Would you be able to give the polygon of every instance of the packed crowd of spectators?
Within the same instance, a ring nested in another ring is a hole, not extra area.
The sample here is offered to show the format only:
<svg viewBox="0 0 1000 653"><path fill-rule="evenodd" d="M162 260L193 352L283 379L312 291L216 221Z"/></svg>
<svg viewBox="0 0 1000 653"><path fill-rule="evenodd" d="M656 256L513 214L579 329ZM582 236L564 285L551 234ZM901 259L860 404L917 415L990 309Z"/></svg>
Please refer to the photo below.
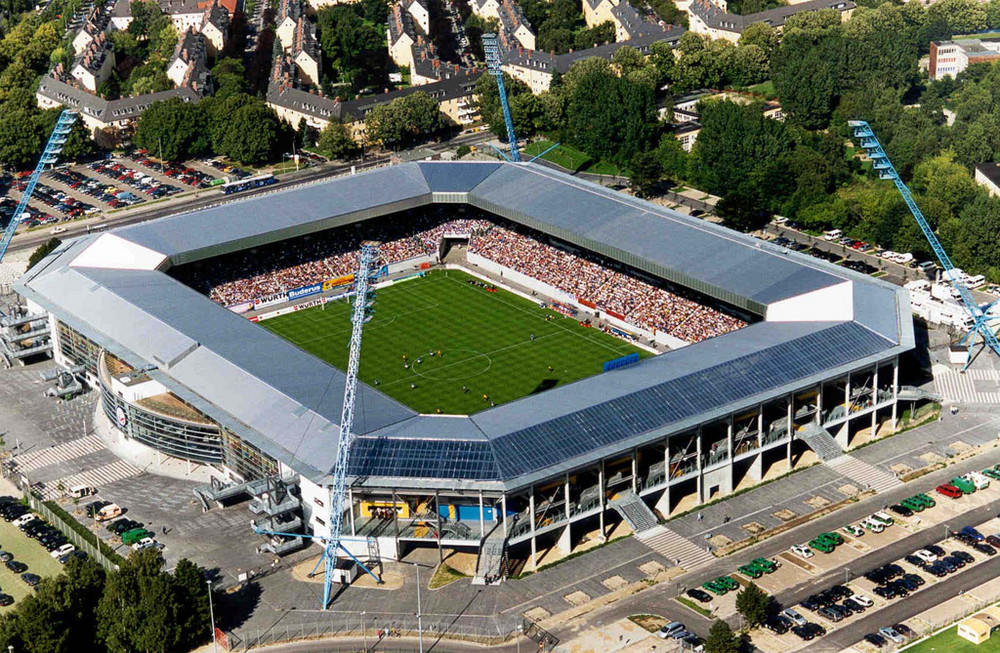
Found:
<svg viewBox="0 0 1000 653"><path fill-rule="evenodd" d="M470 251L508 268L522 273L623 317L626 322L651 330L667 333L687 342L696 342L741 328L746 325L743 321L643 281L633 276L604 266L584 256L571 253L502 227L496 225L484 236L472 238Z"/></svg>
<svg viewBox="0 0 1000 653"><path fill-rule="evenodd" d="M582 253L569 252L482 218L453 218L438 206L432 210L400 214L381 220L345 227L224 256L183 267L176 272L181 279L222 305L235 305L351 274L357 265L357 251L364 240L379 240L383 264L392 264L422 256L438 254L442 240L449 235L471 236L469 251L615 313L633 325L669 334L688 342L696 342L741 328L745 322L604 265Z"/></svg>

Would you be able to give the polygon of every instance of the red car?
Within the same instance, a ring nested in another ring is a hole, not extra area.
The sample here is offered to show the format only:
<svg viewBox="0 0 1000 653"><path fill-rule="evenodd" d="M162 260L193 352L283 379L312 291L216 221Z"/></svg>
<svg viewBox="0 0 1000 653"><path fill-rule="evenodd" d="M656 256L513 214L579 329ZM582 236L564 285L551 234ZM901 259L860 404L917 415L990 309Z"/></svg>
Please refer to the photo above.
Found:
<svg viewBox="0 0 1000 653"><path fill-rule="evenodd" d="M941 495L954 499L964 496L962 490L955 486L950 484L942 484L935 489Z"/></svg>

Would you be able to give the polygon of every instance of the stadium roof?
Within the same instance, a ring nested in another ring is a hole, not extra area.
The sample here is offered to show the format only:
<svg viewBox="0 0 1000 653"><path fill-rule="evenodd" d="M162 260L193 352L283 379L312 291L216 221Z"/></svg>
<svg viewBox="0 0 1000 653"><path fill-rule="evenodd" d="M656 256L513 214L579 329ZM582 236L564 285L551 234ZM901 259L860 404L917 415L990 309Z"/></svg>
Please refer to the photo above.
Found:
<svg viewBox="0 0 1000 653"><path fill-rule="evenodd" d="M519 487L747 407L862 366L884 360L912 348L913 336L906 290L533 164L420 162L405 164L261 195L67 242L17 283L17 290L134 366L152 368L150 374L176 394L277 459L317 482L326 481L336 459L344 373L197 293L165 273L170 267L437 202L467 203L762 316L766 319L741 330L645 360L634 366L595 376L465 417L423 416L369 387L361 386L355 425L358 437L351 470L369 485L484 487Z"/></svg>

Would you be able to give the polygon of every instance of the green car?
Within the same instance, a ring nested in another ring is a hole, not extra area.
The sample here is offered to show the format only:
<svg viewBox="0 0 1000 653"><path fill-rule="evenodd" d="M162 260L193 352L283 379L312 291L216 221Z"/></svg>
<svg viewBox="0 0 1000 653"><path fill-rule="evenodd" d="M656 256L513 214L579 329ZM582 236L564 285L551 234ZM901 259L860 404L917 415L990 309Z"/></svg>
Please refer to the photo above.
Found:
<svg viewBox="0 0 1000 653"><path fill-rule="evenodd" d="M993 468L989 468L982 471L984 475L995 480L1000 480L1000 472Z"/></svg>
<svg viewBox="0 0 1000 653"><path fill-rule="evenodd" d="M923 493L915 495L915 496L911 498L922 502L925 508L930 508L935 506L936 502L933 498L926 494Z"/></svg>
<svg viewBox="0 0 1000 653"><path fill-rule="evenodd" d="M775 562L762 557L760 557L753 560L751 564L753 564L762 569L767 573L772 573L777 570L778 566Z"/></svg>
<svg viewBox="0 0 1000 653"><path fill-rule="evenodd" d="M708 581L702 585L702 588L711 592L719 596L725 595L729 591L727 587L720 584L716 581Z"/></svg>
<svg viewBox="0 0 1000 653"><path fill-rule="evenodd" d="M968 494L974 493L976 489L975 485L967 480L961 477L956 477L950 480L951 484L960 489L963 493Z"/></svg>
<svg viewBox="0 0 1000 653"><path fill-rule="evenodd" d="M842 544L845 541L841 535L834 532L825 532L820 534L817 538L826 541L835 546Z"/></svg>
<svg viewBox="0 0 1000 653"><path fill-rule="evenodd" d="M721 584L729 590L738 590L740 587L739 583L729 576L723 576L714 580Z"/></svg>
<svg viewBox="0 0 1000 653"><path fill-rule="evenodd" d="M764 572L758 567L752 564L739 566L737 571L742 574L748 577L753 579L757 579L763 576Z"/></svg>
<svg viewBox="0 0 1000 653"><path fill-rule="evenodd" d="M900 501L900 505L915 512L922 512L925 508L924 503L912 497L911 498L907 498Z"/></svg>
<svg viewBox="0 0 1000 653"><path fill-rule="evenodd" d="M825 540L821 540L817 538L807 543L810 547L816 550L826 554L830 553L834 550L835 546Z"/></svg>
<svg viewBox="0 0 1000 653"><path fill-rule="evenodd" d="M138 528L126 532L122 534L122 542L126 545L131 545L141 540L146 537L153 537L155 534L143 528Z"/></svg>

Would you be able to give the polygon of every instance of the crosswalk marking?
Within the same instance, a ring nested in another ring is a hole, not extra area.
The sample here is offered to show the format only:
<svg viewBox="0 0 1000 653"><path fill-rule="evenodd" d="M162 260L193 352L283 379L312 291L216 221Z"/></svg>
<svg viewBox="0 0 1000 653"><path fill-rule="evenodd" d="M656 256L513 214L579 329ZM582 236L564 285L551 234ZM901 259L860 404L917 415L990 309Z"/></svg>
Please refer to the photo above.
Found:
<svg viewBox="0 0 1000 653"><path fill-rule="evenodd" d="M688 571L704 565L716 558L710 552L664 526L660 525L637 534L636 538L643 543L672 562L679 560L679 565Z"/></svg>
<svg viewBox="0 0 1000 653"><path fill-rule="evenodd" d="M19 471L26 472L60 462L63 462L84 456L104 449L104 443L96 436L90 435L82 438L37 451L30 451L15 458Z"/></svg>
<svg viewBox="0 0 1000 653"><path fill-rule="evenodd" d="M991 369L969 369L964 374L952 370L943 365L935 365L933 369L934 381L939 394L947 401L962 403L995 404L1000 403L1000 371ZM976 381L987 384L991 381L994 387L989 390L981 390L976 387Z"/></svg>
<svg viewBox="0 0 1000 653"><path fill-rule="evenodd" d="M903 483L892 474L850 455L844 455L828 461L827 465L839 473L861 484L865 487L880 493L898 486Z"/></svg>
<svg viewBox="0 0 1000 653"><path fill-rule="evenodd" d="M82 485L93 487L99 487L142 474L142 470L123 460L118 460L109 464L52 481L46 483L46 494L48 499L60 494L57 488L61 485L66 488Z"/></svg>

